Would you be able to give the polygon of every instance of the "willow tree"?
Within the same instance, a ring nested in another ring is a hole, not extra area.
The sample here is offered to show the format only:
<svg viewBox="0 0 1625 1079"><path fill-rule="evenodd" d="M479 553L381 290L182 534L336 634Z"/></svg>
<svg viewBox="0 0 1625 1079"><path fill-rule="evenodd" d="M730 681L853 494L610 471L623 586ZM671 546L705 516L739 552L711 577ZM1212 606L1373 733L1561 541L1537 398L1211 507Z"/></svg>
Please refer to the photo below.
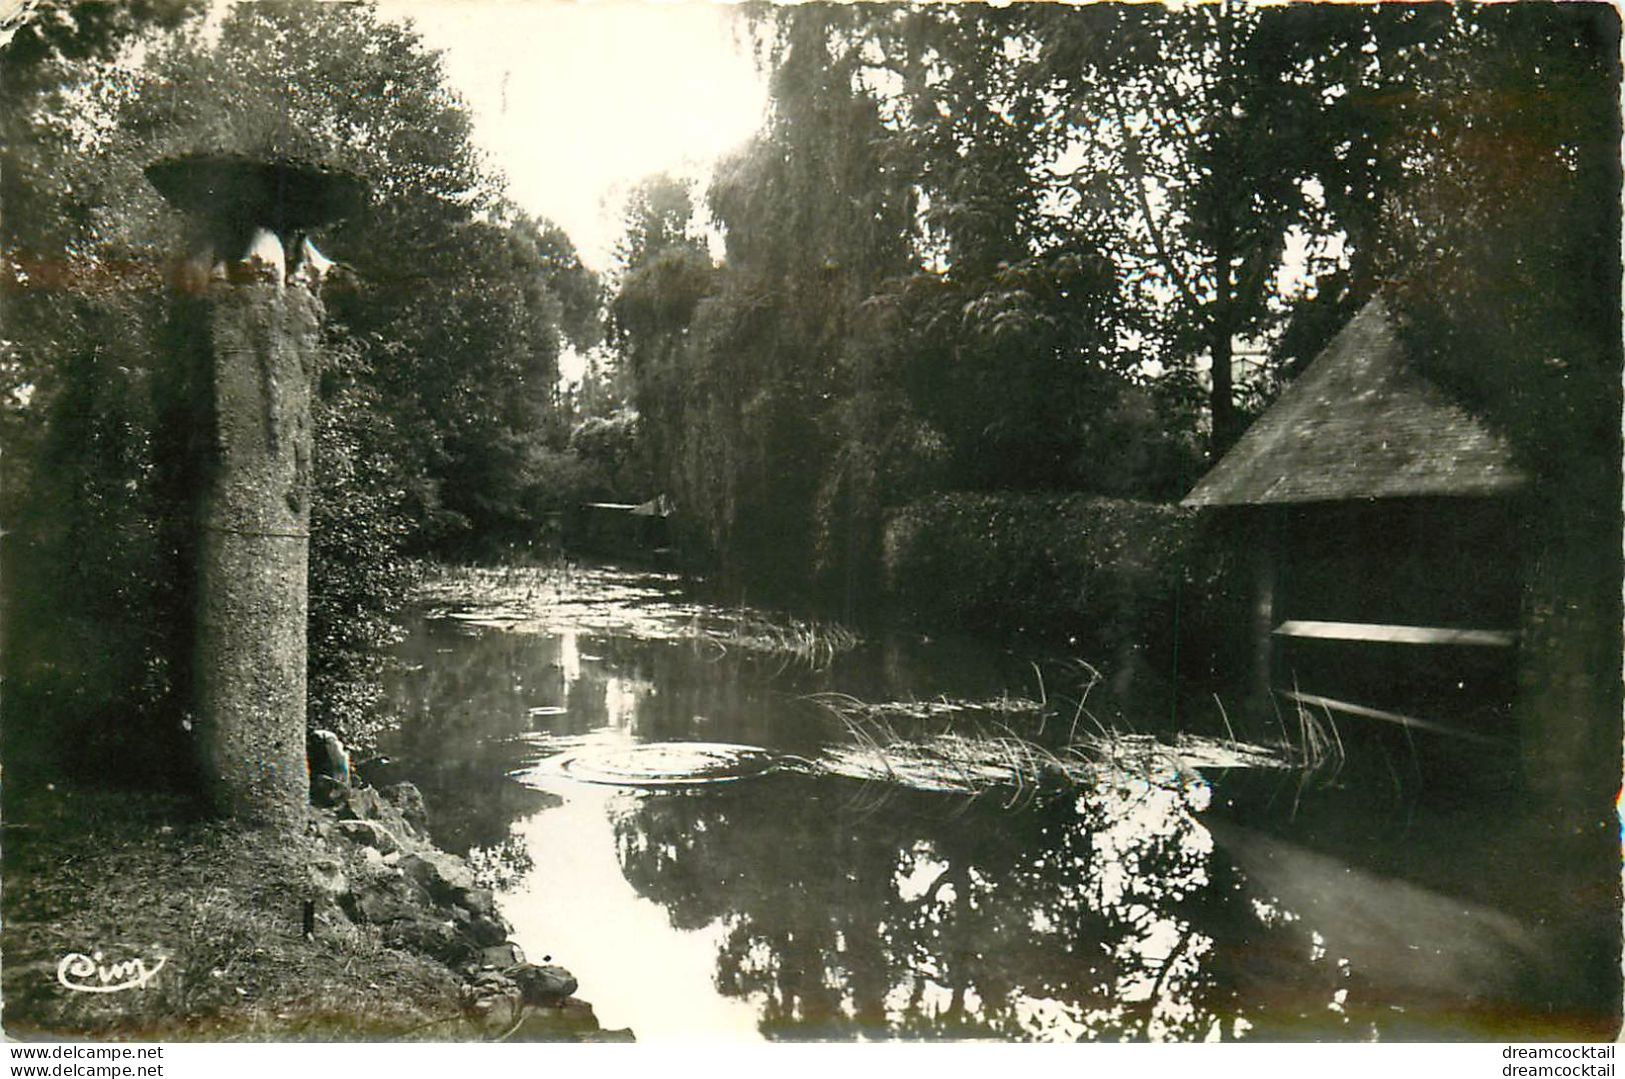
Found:
<svg viewBox="0 0 1625 1079"><path fill-rule="evenodd" d="M817 507L840 436L832 407L849 396L855 378L851 328L860 307L882 281L909 266L912 207L909 185L873 95L855 80L857 61L840 43L856 12L812 6L770 13L760 27L773 64L771 112L761 133L718 168L706 205L724 235L725 258L717 270L693 236L670 236L656 252L642 235L674 231L656 220L635 228L627 246L640 252L614 304L623 352L633 367L642 417L694 542L715 552L729 567L787 588L806 583L818 554Z"/></svg>

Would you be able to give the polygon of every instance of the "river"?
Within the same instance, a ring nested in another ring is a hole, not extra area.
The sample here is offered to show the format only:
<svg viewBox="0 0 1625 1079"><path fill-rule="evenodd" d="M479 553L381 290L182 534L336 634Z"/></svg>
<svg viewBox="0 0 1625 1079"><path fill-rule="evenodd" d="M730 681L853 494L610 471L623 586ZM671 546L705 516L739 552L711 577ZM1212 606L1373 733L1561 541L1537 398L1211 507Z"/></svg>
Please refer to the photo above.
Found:
<svg viewBox="0 0 1625 1079"><path fill-rule="evenodd" d="M454 571L430 583L389 693L406 719L387 741L395 772L423 788L440 845L470 856L498 892L522 948L572 969L603 1024L655 1040L990 1038L1012 1040L1424 1039L1597 1036L1618 1010L1604 943L1618 933L1616 861L1602 871L1508 809L1506 792L1493 787L1426 801L1294 767L1277 747L1125 730L1090 707L1093 668L1065 657L1020 655L993 643L895 633L856 643L824 627L703 602L669 575L600 566L553 570Z"/></svg>

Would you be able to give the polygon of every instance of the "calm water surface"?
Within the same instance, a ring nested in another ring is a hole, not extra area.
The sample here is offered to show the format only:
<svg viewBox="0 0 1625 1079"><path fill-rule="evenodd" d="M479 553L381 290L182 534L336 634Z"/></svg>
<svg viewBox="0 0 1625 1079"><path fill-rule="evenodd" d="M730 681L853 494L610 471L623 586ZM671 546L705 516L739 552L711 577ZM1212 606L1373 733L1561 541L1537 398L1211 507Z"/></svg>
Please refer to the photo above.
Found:
<svg viewBox="0 0 1625 1079"><path fill-rule="evenodd" d="M403 773L423 787L441 845L470 855L495 884L526 953L569 966L606 1027L631 1026L641 1039L1342 1039L1600 1035L1617 1009L1606 941L1618 934L1616 861L1599 875L1516 819L1495 789L1431 804L1350 782L1311 785L1271 757L1190 741L1179 751L1128 737L1066 764L1066 783L1030 781L1047 762L1015 747L1090 731L1074 706L1082 668L1010 654L993 645L909 637L799 658L768 648L769 622L691 599L673 577L596 567L565 575L510 571L443 578L407 643L393 694L408 719L388 747Z"/></svg>

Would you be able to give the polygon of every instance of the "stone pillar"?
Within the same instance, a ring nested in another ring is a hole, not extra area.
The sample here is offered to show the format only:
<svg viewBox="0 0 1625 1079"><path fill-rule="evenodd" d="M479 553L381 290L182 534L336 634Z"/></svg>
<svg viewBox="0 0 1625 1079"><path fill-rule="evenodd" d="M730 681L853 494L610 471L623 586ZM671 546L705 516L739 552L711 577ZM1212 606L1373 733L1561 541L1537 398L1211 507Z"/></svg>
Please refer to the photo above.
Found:
<svg viewBox="0 0 1625 1079"><path fill-rule="evenodd" d="M230 815L249 818L285 816L302 808L309 794L305 757L307 584L312 443L310 401L321 311L319 300L305 286L264 278L250 283L210 282L207 309L212 364L212 411L215 423L207 479L199 497L198 591L194 667L195 706L205 771L217 809Z"/></svg>
<svg viewBox="0 0 1625 1079"><path fill-rule="evenodd" d="M194 306L199 414L207 425L197 506L197 600L192 674L196 731L207 790L217 812L244 820L287 823L302 815L310 791L305 748L309 530L312 447L311 400L323 310L316 293L324 261L301 233L359 199L359 182L314 167L217 155L195 155L152 165L147 176L170 201L193 214L200 228L176 283L203 302Z"/></svg>

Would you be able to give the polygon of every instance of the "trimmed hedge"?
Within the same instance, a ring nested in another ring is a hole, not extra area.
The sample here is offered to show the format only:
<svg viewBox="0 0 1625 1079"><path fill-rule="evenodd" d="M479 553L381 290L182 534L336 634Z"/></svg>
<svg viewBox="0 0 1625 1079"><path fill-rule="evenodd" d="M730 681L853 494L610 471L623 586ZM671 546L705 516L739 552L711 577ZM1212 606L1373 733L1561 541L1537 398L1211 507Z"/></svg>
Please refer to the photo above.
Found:
<svg viewBox="0 0 1625 1079"><path fill-rule="evenodd" d="M1068 494L958 492L932 497L892 511L884 533L884 565L888 597L895 610L911 620L970 629L1026 633L1063 642L1105 662L1135 652L1163 667L1183 652L1182 675L1205 679L1233 660L1226 647L1245 614L1245 596L1237 571L1234 545L1223 543L1209 515L1174 505Z"/></svg>

